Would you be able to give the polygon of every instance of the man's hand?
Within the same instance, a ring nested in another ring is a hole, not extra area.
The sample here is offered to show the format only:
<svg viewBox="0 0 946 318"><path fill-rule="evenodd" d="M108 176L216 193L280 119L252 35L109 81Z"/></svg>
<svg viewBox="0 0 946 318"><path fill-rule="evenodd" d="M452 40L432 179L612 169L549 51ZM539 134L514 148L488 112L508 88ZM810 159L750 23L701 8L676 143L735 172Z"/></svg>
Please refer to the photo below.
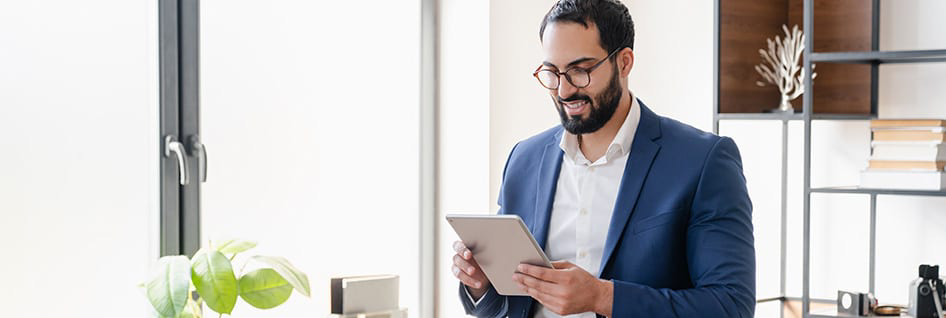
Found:
<svg viewBox="0 0 946 318"><path fill-rule="evenodd" d="M606 316L611 316L613 297L613 282L599 279L577 266L568 262L552 262L554 269L550 269L526 264L519 265L517 273L513 275L513 279L518 283L520 288L548 309L560 315L566 315L587 312L593 312Z"/></svg>
<svg viewBox="0 0 946 318"><path fill-rule="evenodd" d="M452 272L461 282L469 288L471 296L476 300L480 298L485 294L489 287L490 282L481 269L473 257L472 252L460 241L456 241L453 246L456 253L453 257L453 261Z"/></svg>

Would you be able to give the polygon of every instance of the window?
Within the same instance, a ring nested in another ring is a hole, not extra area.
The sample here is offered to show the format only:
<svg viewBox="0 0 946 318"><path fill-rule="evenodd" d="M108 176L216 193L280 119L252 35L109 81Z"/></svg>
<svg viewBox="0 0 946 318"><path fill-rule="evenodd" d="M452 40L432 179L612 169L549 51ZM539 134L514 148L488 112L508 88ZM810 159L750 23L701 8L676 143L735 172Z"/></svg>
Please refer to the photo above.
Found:
<svg viewBox="0 0 946 318"><path fill-rule="evenodd" d="M75 317L87 312L110 317L142 316L150 306L135 285L147 278L149 265L158 257L159 162L158 109L158 0L138 1L115 0L88 2L57 0L7 1L0 3L0 136L0 238L3 248L4 287L0 291L6 317Z"/></svg>
<svg viewBox="0 0 946 318"><path fill-rule="evenodd" d="M275 1L262 6L252 1L202 1L200 11L200 89L201 139L208 149L208 180L201 187L201 230L203 241L237 237L260 242L254 253L283 256L309 275L314 299L308 300L295 293L285 305L264 312L239 301L235 311L242 317L305 316L329 314L329 278L343 275L400 274L400 303L416 314L419 306L419 250L420 54L420 1L315 2L307 1Z"/></svg>

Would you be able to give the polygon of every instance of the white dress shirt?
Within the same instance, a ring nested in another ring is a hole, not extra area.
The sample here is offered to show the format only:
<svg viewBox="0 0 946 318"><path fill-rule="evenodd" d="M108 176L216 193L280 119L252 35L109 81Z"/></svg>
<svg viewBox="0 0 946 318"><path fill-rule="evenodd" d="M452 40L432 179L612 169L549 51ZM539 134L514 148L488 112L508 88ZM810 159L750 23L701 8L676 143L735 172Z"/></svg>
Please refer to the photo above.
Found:
<svg viewBox="0 0 946 318"><path fill-rule="evenodd" d="M545 249L547 256L554 261L561 260L568 261L584 269L594 276L600 276L605 241L607 236L616 199L632 144L640 119L640 105L632 95L631 108L622 125L604 155L593 162L589 161L580 150L577 138L574 134L565 132L560 143L564 153L552 210L547 243ZM563 317L550 311L539 304L535 316L540 318ZM571 318L594 318L596 314L588 312L579 314L565 316Z"/></svg>
<svg viewBox="0 0 946 318"><path fill-rule="evenodd" d="M545 249L547 256L554 261L568 261L584 269L594 276L600 276L600 264L615 202L632 144L640 119L640 105L631 93L632 107L604 155L594 162L589 161L581 151L578 143L577 136L565 131L559 144L564 153L552 210L547 242ZM534 317L541 318L561 317L537 303L537 310ZM595 318L595 313L587 313L564 316L570 318ZM467 296L473 301L467 288ZM480 300L475 300L474 307Z"/></svg>

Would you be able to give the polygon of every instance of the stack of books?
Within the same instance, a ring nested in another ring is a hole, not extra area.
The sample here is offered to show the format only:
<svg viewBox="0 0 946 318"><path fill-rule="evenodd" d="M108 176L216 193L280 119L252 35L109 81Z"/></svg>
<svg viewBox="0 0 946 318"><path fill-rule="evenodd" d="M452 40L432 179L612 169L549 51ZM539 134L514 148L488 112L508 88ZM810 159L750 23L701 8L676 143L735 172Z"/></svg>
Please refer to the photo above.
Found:
<svg viewBox="0 0 946 318"><path fill-rule="evenodd" d="M872 138L872 152L867 169L861 173L861 188L913 190L926 190L941 191L946 190L946 142L946 120L899 119L895 120L871 120Z"/></svg>

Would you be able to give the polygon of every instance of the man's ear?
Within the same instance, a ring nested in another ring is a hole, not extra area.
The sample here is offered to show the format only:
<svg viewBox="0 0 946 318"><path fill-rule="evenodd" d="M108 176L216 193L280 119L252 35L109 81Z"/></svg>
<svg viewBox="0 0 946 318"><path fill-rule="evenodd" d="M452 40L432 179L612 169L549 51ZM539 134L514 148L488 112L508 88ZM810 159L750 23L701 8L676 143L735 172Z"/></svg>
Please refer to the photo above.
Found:
<svg viewBox="0 0 946 318"><path fill-rule="evenodd" d="M625 47L621 51L617 53L617 58L618 64L620 68L621 77L626 78L630 72L633 67L634 61L634 53L631 48Z"/></svg>

